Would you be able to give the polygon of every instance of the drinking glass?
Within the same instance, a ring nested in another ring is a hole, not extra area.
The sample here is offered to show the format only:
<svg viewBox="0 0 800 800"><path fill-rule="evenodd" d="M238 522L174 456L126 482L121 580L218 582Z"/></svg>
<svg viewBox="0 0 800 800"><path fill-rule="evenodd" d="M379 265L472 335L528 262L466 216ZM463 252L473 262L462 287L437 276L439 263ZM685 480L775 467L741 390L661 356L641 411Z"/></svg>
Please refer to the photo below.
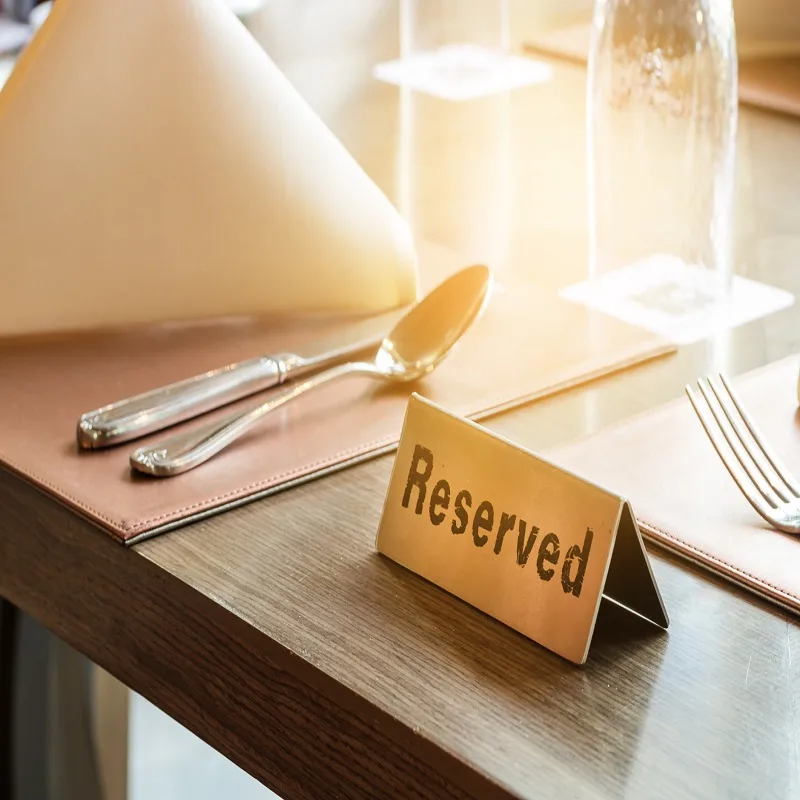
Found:
<svg viewBox="0 0 800 800"><path fill-rule="evenodd" d="M661 313L674 314L695 312L728 297L732 273L732 235L737 114L737 57L732 0L596 0L591 39L587 97L590 281L636 288L638 301Z"/></svg>

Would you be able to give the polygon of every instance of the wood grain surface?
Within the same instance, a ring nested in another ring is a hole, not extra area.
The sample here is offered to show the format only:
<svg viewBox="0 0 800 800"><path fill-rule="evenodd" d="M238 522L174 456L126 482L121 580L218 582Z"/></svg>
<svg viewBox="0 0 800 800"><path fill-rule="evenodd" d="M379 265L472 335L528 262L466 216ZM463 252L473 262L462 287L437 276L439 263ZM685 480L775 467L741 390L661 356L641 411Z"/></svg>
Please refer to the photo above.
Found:
<svg viewBox="0 0 800 800"><path fill-rule="evenodd" d="M793 798L800 794L800 627L782 612L663 553L652 551L653 568L672 623L667 633L606 607L585 669L569 664L375 553L374 538L392 458L385 457L125 550L11 473L0 472L0 593L286 798L626 797L645 798ZM355 2L350 16L274 0L252 28L310 102L412 222L416 234L497 266L500 283L506 270L552 288L585 278L584 72L576 66L557 65L551 83L467 104L449 104L378 83L369 76L372 63L396 55L396 9ZM684 384L715 368L734 374L800 350L800 311L796 306L661 360L492 419L489 426L537 451L581 435L680 395ZM800 292L800 122L747 109L741 115L737 194L737 273ZM532 321L515 344L525 348L558 346Z"/></svg>

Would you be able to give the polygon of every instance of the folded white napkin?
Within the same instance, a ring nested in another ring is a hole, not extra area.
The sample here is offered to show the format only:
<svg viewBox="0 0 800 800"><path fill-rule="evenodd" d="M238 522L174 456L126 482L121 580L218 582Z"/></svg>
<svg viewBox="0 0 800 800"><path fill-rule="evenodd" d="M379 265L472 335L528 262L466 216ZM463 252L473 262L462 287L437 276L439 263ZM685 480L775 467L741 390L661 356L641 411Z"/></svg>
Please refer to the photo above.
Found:
<svg viewBox="0 0 800 800"><path fill-rule="evenodd" d="M399 214L221 0L58 0L0 93L0 335L94 327L205 316L316 311L379 311L413 301L417 291L416 257L409 229Z"/></svg>

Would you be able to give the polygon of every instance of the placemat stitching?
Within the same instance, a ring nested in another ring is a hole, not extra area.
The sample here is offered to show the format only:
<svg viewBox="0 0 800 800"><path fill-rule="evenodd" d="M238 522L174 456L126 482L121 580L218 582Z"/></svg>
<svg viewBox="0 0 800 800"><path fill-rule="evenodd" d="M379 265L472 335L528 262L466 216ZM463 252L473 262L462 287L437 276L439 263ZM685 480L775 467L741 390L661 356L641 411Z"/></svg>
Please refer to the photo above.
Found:
<svg viewBox="0 0 800 800"><path fill-rule="evenodd" d="M234 497L243 495L248 492L268 487L286 479L292 478L335 463L349 456L368 451L399 440L400 432L339 452L328 458L247 485L236 489L142 521L125 529L136 534L149 526L166 518L177 516L189 511ZM504 394L498 394L492 397L483 408L470 413L464 413L467 418L478 419L491 414L494 409L509 403L514 403L515 407L521 405L535 398L539 392L533 392L523 396L509 398ZM561 381L543 389L542 392L547 396L554 394L565 381Z"/></svg>
<svg viewBox="0 0 800 800"><path fill-rule="evenodd" d="M31 478L40 485L52 489L55 495L55 498L62 497L68 500L75 506L85 511L98 519L100 519L116 528L127 530L128 526L122 521L109 517L83 502L79 500L70 494L61 490L58 486L47 480L40 477L36 472L28 471L12 459L3 456L2 460L24 478Z"/></svg>
<svg viewBox="0 0 800 800"><path fill-rule="evenodd" d="M621 420L597 432L590 433L550 450L545 454L557 463L559 451L577 448L596 437L606 435L627 426L634 428L649 418L659 413L665 413L682 403L682 399L679 397L660 405L643 411L633 416ZM637 517L637 521L669 540L679 544L713 562L724 566L743 577L770 588L800 603L800 595L756 576L664 530L657 526ZM767 364L743 374L739 377L750 380L781 369L789 362L797 359L797 355L791 355L777 361Z"/></svg>
<svg viewBox="0 0 800 800"><path fill-rule="evenodd" d="M610 434L624 427L636 427L642 422L653 416L670 411L678 406L688 402L685 397L678 396L653 407L648 408L630 416L621 419L596 431L585 434L569 441L548 449L544 454L548 457L556 457L561 450L567 451L580 446L590 440ZM787 362L797 359L797 355L791 355L777 361L766 364L737 376L733 382L739 382L743 379L749 380L759 377L763 374L780 370Z"/></svg>
<svg viewBox="0 0 800 800"><path fill-rule="evenodd" d="M220 495L217 495L181 508L145 520L125 529L136 534L149 526L166 518L176 516L186 512L256 490L269 487L285 479L293 478L320 468L332 465L352 455L367 452L393 442L399 441L400 431L396 434L391 434L339 452L325 459L255 482ZM498 394L490 399L485 407L464 415L473 420L491 414L493 409L506 403L524 404L532 395L509 399L503 394ZM550 386L543 391L550 392Z"/></svg>
<svg viewBox="0 0 800 800"><path fill-rule="evenodd" d="M188 511L213 504L273 485L284 479L300 476L322 467L329 466L351 455L362 453L399 440L399 432L337 453L329 458L244 486L223 494L132 524L123 520L110 517L61 489L55 484L32 471L28 471L18 463L4 455L0 458L24 477L32 478L39 485L52 490L56 498L61 497L93 517L110 525L112 529L125 534L138 534L151 525L169 517L178 516ZM497 394L481 409L464 415L473 419L490 415L497 407L506 408L510 403L516 407L530 401L558 393L564 385L571 385L575 379L583 383L584 376L560 381L522 396L509 398L504 394ZM627 359L620 359L619 365L609 367L599 372L598 376L614 374ZM635 353L641 352L642 347L633 347Z"/></svg>
<svg viewBox="0 0 800 800"><path fill-rule="evenodd" d="M295 477L342 460L348 456L368 451L397 440L397 436L389 435L346 450L341 451L330 457L244 486L228 492L208 498L203 500L142 521L128 530L136 532L164 519L169 517L176 516L188 511L224 500L277 483L285 479Z"/></svg>
<svg viewBox="0 0 800 800"><path fill-rule="evenodd" d="M249 484L237 489L145 520L134 525L108 516L59 488L33 471L27 471L19 464L12 459L3 456L3 461L24 477L32 478L39 484L53 490L56 494L70 501L73 505L125 532L135 533L152 524L168 517L186 512L210 503L214 503L254 489L264 488L269 485L334 463L351 455L384 445L398 438L393 434L337 453L329 458Z"/></svg>
<svg viewBox="0 0 800 800"><path fill-rule="evenodd" d="M38 473L27 469L13 459L3 455L2 460L22 476L30 478L40 485L51 489L57 497L62 497L78 508L107 523L116 529L128 533L137 533L151 525L169 517L176 516L200 507L216 503L255 490L268 487L285 479L295 477L332 464L349 456L368 451L398 440L398 435L392 434L339 452L325 459L255 482L225 493L144 520L133 525L121 519L110 517L75 497L71 493L64 491L50 481L41 477ZM492 399L492 406L501 402L500 397ZM477 410L473 416L486 412Z"/></svg>
<svg viewBox="0 0 800 800"><path fill-rule="evenodd" d="M715 563L723 565L740 575L762 585L767 586L795 600L800 601L800 596L796 595L792 591L777 585L746 571L715 555L682 539L643 519L639 520L640 524L651 530L656 532L665 538L680 544L697 553L704 556Z"/></svg>

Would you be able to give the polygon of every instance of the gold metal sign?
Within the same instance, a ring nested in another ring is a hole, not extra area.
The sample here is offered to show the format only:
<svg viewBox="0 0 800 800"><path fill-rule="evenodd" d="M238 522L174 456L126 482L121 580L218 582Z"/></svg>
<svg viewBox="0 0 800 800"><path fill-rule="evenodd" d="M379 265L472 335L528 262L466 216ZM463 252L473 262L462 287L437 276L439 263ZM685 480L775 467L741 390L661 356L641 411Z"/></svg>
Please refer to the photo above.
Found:
<svg viewBox="0 0 800 800"><path fill-rule="evenodd" d="M666 629L668 620L630 504L623 498L577 477L474 423L449 413L414 393L410 399L377 537L378 551L572 662L585 663L603 595Z"/></svg>

